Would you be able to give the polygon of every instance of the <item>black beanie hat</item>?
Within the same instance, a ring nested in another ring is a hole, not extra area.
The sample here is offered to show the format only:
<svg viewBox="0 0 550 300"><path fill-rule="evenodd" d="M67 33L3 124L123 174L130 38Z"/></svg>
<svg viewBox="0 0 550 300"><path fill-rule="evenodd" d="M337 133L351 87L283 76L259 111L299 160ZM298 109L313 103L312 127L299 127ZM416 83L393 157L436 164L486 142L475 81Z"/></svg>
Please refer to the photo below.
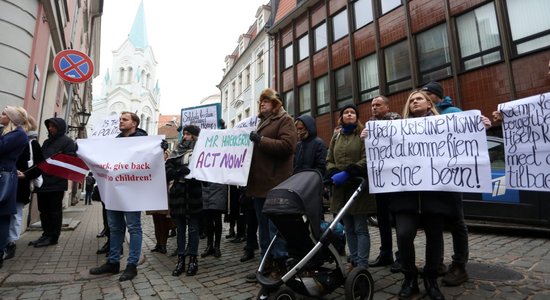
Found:
<svg viewBox="0 0 550 300"><path fill-rule="evenodd" d="M422 87L421 91L427 91L438 96L441 100L444 96L443 95L443 89L441 85L437 82L431 81Z"/></svg>
<svg viewBox="0 0 550 300"><path fill-rule="evenodd" d="M188 125L183 128L184 133L186 131L192 135L198 137L201 129L198 126L194 125Z"/></svg>
<svg viewBox="0 0 550 300"><path fill-rule="evenodd" d="M346 109L351 108L355 110L357 118L359 118L359 112L357 107L353 104L349 104L347 105L342 108L341 107L340 113L340 117L341 117Z"/></svg>

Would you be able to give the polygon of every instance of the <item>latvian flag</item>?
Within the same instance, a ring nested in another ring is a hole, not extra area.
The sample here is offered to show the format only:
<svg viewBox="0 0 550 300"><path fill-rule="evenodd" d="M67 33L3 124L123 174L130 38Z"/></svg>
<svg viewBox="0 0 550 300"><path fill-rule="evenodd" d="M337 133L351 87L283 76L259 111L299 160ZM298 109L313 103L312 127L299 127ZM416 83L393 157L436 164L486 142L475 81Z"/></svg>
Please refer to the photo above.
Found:
<svg viewBox="0 0 550 300"><path fill-rule="evenodd" d="M58 153L38 164L38 167L44 172L50 175L59 177L77 182L82 182L89 171L89 169L83 161L79 158L75 156L72 156L61 153Z"/></svg>

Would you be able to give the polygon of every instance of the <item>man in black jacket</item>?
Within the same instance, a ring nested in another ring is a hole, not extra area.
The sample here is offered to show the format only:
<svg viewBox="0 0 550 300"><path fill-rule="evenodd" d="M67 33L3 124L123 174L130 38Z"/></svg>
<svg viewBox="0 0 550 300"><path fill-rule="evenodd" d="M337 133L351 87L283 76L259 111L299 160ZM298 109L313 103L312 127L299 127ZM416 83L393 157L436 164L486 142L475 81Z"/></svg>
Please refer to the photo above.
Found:
<svg viewBox="0 0 550 300"><path fill-rule="evenodd" d="M68 180L63 178L43 173L43 184L37 191L37 201L43 233L39 239L28 243L36 247L43 247L57 244L61 232L62 222L62 203L65 192L68 188ZM65 135L67 128L65 120L58 118L51 118L44 121L48 131L48 139L45 140L42 146L42 153L44 158L49 158L55 154L60 153L76 156L77 145L72 139Z"/></svg>

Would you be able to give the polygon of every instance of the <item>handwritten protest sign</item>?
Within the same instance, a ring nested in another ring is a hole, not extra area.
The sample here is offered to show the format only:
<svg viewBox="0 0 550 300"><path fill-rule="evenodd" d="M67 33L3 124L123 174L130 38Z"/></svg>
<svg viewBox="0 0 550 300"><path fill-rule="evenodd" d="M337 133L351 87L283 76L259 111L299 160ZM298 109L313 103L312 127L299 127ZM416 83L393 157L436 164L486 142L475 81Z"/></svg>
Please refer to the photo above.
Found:
<svg viewBox="0 0 550 300"><path fill-rule="evenodd" d="M123 211L167 210L167 189L163 153L160 144L164 136L144 136L140 137L104 139L79 139L77 153L86 163L95 176L99 189L101 197L107 209Z"/></svg>
<svg viewBox="0 0 550 300"><path fill-rule="evenodd" d="M181 109L181 118L182 126L191 125L195 125L203 129L218 129L218 120L221 119L221 105L218 103L214 104L211 104L193 107Z"/></svg>
<svg viewBox="0 0 550 300"><path fill-rule="evenodd" d="M116 137L120 133L119 126L119 115L115 114L104 118L101 120L95 123L91 131L89 137L93 138L98 137Z"/></svg>
<svg viewBox="0 0 550 300"><path fill-rule="evenodd" d="M370 193L377 193L401 191L424 191L491 192L491 184L490 167L485 130L481 120L481 115L479 111L468 111L459 113L421 118L367 122L368 137L365 139L367 155L367 165L370 189Z"/></svg>
<svg viewBox="0 0 550 300"><path fill-rule="evenodd" d="M224 184L228 184L246 186L252 157L253 144L249 138L250 132L255 128L249 127L242 127L223 130L202 130L194 149L190 164L191 174L189 176L199 180Z"/></svg>
<svg viewBox="0 0 550 300"><path fill-rule="evenodd" d="M512 189L527 190L550 191L550 93L547 93L522 99L500 104L498 108L502 115L503 119L502 126L505 145L505 159L506 169L505 174L507 187Z"/></svg>

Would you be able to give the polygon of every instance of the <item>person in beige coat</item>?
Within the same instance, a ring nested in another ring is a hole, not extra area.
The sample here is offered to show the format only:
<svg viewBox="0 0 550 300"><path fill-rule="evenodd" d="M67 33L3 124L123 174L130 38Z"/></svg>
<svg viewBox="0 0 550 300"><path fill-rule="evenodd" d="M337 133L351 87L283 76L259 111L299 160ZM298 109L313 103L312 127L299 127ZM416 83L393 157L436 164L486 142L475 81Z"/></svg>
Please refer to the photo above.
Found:
<svg viewBox="0 0 550 300"><path fill-rule="evenodd" d="M293 119L283 108L281 97L275 90L269 88L262 91L259 101L260 110L259 121L256 131L251 132L250 139L254 144L254 148L248 180L246 195L253 198L254 206L258 222L261 257L265 255L270 242L277 232L276 228L262 212L267 192L292 175L294 150L297 142L297 134ZM276 265L282 265L287 255L284 245L280 243L275 246L272 258ZM248 274L247 281L255 281L255 274Z"/></svg>

